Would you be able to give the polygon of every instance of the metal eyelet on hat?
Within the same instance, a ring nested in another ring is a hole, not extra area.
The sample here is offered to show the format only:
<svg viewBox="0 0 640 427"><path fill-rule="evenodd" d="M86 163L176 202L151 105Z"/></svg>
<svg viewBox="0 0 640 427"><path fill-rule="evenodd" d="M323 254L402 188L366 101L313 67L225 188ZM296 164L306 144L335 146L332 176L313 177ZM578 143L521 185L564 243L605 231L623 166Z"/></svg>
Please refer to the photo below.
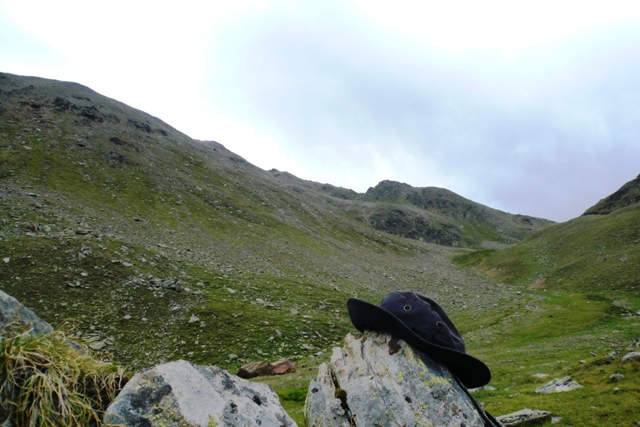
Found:
<svg viewBox="0 0 640 427"><path fill-rule="evenodd" d="M404 311L411 311L412 308L411 305L406 305L403 307Z"/></svg>
<svg viewBox="0 0 640 427"><path fill-rule="evenodd" d="M444 330L445 326L443 322L441 321L437 321L436 323L436 327L440 330Z"/></svg>

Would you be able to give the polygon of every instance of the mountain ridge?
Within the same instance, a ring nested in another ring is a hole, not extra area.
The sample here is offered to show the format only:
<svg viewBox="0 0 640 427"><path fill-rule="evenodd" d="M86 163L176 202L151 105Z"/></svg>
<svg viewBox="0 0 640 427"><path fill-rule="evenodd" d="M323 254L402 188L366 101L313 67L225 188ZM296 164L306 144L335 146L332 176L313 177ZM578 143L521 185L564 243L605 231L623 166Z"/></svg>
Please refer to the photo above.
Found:
<svg viewBox="0 0 640 427"><path fill-rule="evenodd" d="M527 230L519 215L493 217L493 212L442 189L423 189L385 181L371 188L398 187L394 197L365 193L300 179L286 172L261 170L215 141L195 141L160 120L78 85L0 74L0 288L34 310L44 320L84 340L93 349L112 353L114 361L134 370L181 358L202 365L218 365L231 372L247 361L292 359L300 370L288 377L260 379L276 388L285 408L303 426L302 405L314 369L352 328L344 302L353 296L376 304L389 290L406 289L429 296L446 309L466 341L466 351L490 365L494 390L480 390L476 396L496 415L528 407L541 407L563 417L561 425L622 425L637 413L638 366L620 364L621 352L638 340L640 300L637 296L638 258L638 203L606 215L587 215L562 224L541 224L537 230ZM570 375L585 386L581 391L550 397L535 395L534 388L547 380L531 375L542 372L558 378ZM614 386L607 381L604 369L614 370L628 378ZM524 228L525 239L510 234Z"/></svg>
<svg viewBox="0 0 640 427"><path fill-rule="evenodd" d="M318 348L304 332L312 332L323 344L349 330L342 303L355 294L375 300L391 288L414 289L457 305L447 283L454 282L466 289L491 286L487 281L452 265L449 258L454 249L382 232L370 226L363 218L376 204L327 195L327 185L305 181L289 174L259 169L215 141L195 141L156 118L103 96L81 85L0 74L0 252L9 262L0 262L0 287L29 306L51 323L67 318L85 325L78 329L85 334L99 333L101 340L108 339L118 360L140 366L193 353L190 357L200 363L240 364L243 344L285 357L307 354ZM318 319L313 331L301 328L307 322L291 322L305 315ZM477 305L492 305L498 294L477 296ZM136 331L154 331L158 338L137 340ZM198 343L204 341L225 343L216 348L202 349ZM262 344L264 334L275 338ZM237 335L247 337L249 344L238 340ZM263 324L265 314L272 319Z"/></svg>
<svg viewBox="0 0 640 427"><path fill-rule="evenodd" d="M610 195L598 202L583 213L583 216L590 215L607 215L618 210L640 203L640 174L636 178L626 183L619 189Z"/></svg>

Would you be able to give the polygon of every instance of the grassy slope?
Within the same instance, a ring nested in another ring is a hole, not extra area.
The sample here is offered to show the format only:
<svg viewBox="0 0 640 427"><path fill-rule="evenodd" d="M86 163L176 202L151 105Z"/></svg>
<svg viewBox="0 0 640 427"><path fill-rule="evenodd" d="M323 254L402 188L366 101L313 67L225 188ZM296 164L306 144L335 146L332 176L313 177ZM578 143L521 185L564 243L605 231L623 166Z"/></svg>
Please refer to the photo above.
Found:
<svg viewBox="0 0 640 427"><path fill-rule="evenodd" d="M483 281L453 269L447 260L451 250L376 232L358 218L351 201L333 198L319 191L292 185L250 165L217 144L194 141L152 117L104 97L82 86L41 80L0 76L11 81L0 93L0 260L0 286L54 325L69 321L86 339L104 341L118 362L134 369L180 358L203 364L218 364L234 373L243 362L288 357L304 366L282 393L294 396L293 406L299 406L315 359L352 329L345 313L345 299L355 295L377 302L388 289L414 288L446 302L450 291L442 285L451 280L472 286ZM183 290L153 289L151 279L179 279ZM489 306L492 300L486 297L481 304Z"/></svg>
<svg viewBox="0 0 640 427"><path fill-rule="evenodd" d="M345 314L344 301L353 294L375 303L388 289L403 288L424 292L443 304L465 336L469 352L485 360L493 370L495 391L482 391L477 395L494 415L528 407L551 410L564 418L561 425L616 425L637 408L638 365L596 364L607 351L630 344L638 331L637 317L625 315L640 309L633 282L638 229L631 210L606 217L589 217L549 227L519 245L504 251L465 253L456 261L491 271L504 285L496 285L448 262L453 250L376 232L361 221L363 209L349 200L331 197L311 185L303 187L253 167L220 147L195 142L159 121L78 86L40 89L20 91L22 103L4 111L0 131L0 257L11 261L0 263L0 287L24 302L51 323L70 319L84 335L110 339L115 359L134 368L181 358L204 364L216 363L233 372L245 361L291 357L300 365L297 374L263 380L278 390L285 406L298 422L302 422L302 401L309 379L347 332L355 332ZM543 371L557 378L571 373L586 388L562 395L540 396L531 393L538 383L529 374ZM119 122L84 120L77 110L57 113L50 104L60 93L74 102L100 105L100 111L121 117ZM180 279L184 286L204 293L149 290L147 277ZM616 370L628 376L615 394L605 379ZM546 277L547 291L522 288ZM93 230L92 235L75 234L81 228ZM89 288L68 286L79 280ZM152 129L141 130L127 118ZM203 324L188 322L195 314ZM113 260L130 261L130 268ZM111 142L115 135L126 144Z"/></svg>
<svg viewBox="0 0 640 427"><path fill-rule="evenodd" d="M457 260L460 264L474 265L500 279L510 283L555 289L569 289L589 291L622 290L634 291L640 284L640 277L638 273L640 262L640 230L638 223L640 216L640 205L637 204L604 216L600 215L583 216L567 222L550 226L536 233L517 245L503 250L475 252L459 256Z"/></svg>
<svg viewBox="0 0 640 427"><path fill-rule="evenodd" d="M620 359L626 352L639 350L637 346L629 348L640 336L640 295L638 291L640 272L640 204L618 208L607 215L586 215L567 222L550 226L533 234L518 245L498 251L492 250L476 251L456 256L455 260L459 265L471 267L522 291L519 298L504 302L501 306L503 313L467 319L479 321L483 329L476 329L466 336L484 341L478 354L494 363L494 385L498 391L481 391L478 396L492 413L503 413L525 407L549 410L564 417L560 425L623 425L640 421L640 363L621 365ZM533 390L551 378L559 378L568 375L581 383L585 388L559 395L535 395ZM608 382L612 373L622 373L626 378L619 383ZM537 372L551 374L548 379L534 379L531 375ZM605 357L611 351L622 351L614 360Z"/></svg>
<svg viewBox="0 0 640 427"><path fill-rule="evenodd" d="M623 293L601 295L558 291L527 291L519 299L503 303L501 312L473 319L476 329L465 337L480 342L474 354L487 362L492 370L494 391L479 391L476 396L492 414L498 415L526 408L548 410L563 420L557 425L578 426L625 425L639 421L640 405L640 367L638 363L621 365L621 357L627 350L623 350L638 338L640 327L640 317L631 314L619 305L640 306L640 298ZM535 394L533 390L554 378L560 378L569 376L585 387L571 392L546 395ZM613 373L621 373L626 377L619 383L608 382ZM612 360L608 360L606 354L620 349L623 353ZM537 379L532 376L538 373L548 374L549 378ZM469 319L461 323L469 326ZM483 328L478 330L478 322Z"/></svg>

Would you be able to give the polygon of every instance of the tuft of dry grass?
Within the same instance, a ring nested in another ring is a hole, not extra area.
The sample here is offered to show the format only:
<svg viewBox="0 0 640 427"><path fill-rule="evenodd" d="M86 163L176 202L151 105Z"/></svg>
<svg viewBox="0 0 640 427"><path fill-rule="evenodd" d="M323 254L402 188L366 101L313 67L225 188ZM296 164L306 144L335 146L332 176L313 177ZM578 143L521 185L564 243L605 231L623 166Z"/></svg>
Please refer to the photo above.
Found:
<svg viewBox="0 0 640 427"><path fill-rule="evenodd" d="M54 331L48 334L36 335L27 332L9 337L0 337L0 421L10 420L14 425L34 427L65 426L73 427L102 426L102 416L107 406L117 395L128 379L122 368L112 364L104 353L102 360L92 355L86 346L68 339L62 331Z"/></svg>

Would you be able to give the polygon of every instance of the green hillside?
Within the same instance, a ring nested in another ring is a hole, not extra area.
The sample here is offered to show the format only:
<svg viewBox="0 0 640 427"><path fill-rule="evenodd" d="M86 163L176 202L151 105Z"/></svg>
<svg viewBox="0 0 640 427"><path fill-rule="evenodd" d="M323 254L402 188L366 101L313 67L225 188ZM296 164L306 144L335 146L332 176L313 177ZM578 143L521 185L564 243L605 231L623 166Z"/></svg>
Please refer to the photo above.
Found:
<svg viewBox="0 0 640 427"><path fill-rule="evenodd" d="M258 169L217 142L193 140L160 120L77 84L0 73L0 288L21 301L47 321L83 338L90 348L111 353L115 362L133 370L180 358L203 364L217 364L233 373L245 362L289 357L299 365L296 374L258 380L271 383L294 418L303 426L301 410L308 382L347 332L356 333L346 314L345 300L353 295L376 303L391 289L409 289L429 295L446 308L467 341L467 350L491 366L495 390L481 390L477 395L494 416L525 407L550 410L563 418L558 425L618 425L638 413L639 364L621 365L621 356L605 359L607 352L624 349L638 339L640 302L635 285L639 233L637 205L629 205L605 215L587 215L562 224L496 211L443 189L414 187L385 180L364 194L326 184L307 181L282 171ZM543 381L530 377L539 371L555 376L572 375L586 386L580 392L541 397L531 391ZM614 370L628 378L615 387L606 381Z"/></svg>
<svg viewBox="0 0 640 427"><path fill-rule="evenodd" d="M640 287L640 204L637 203L618 209L606 215L591 214L582 216L564 223L552 225L531 235L518 245L498 251L474 252L457 257L458 262L469 265L475 265L492 276L510 283L527 286L531 289L553 289L576 290L588 292L627 291L637 293Z"/></svg>
<svg viewBox="0 0 640 427"><path fill-rule="evenodd" d="M601 200L595 205L587 210L583 215L606 215L620 209L637 204L640 200L640 175L635 179L630 181L623 186L617 191L611 195Z"/></svg>
<svg viewBox="0 0 640 427"><path fill-rule="evenodd" d="M573 425L623 425L640 422L640 363L621 365L621 355L640 349L640 204L634 196L638 183L637 179L626 184L617 192L599 202L582 216L564 223L551 225L534 233L518 244L505 249L473 251L455 256L454 261L459 265L468 267L535 299L517 307L512 300L503 304L503 315L483 318L491 325L480 334L487 342L480 352L495 360L503 360L493 373L515 382L503 390L518 388L518 393L495 391L478 395L486 400L489 411L495 406L517 409L524 404L552 410L567 415L560 424ZM547 380L533 378L534 371L544 373L555 372L554 377L570 375L585 387L558 398L552 395L532 398L532 390ZM621 383L614 383L608 378L617 372L625 376Z"/></svg>

